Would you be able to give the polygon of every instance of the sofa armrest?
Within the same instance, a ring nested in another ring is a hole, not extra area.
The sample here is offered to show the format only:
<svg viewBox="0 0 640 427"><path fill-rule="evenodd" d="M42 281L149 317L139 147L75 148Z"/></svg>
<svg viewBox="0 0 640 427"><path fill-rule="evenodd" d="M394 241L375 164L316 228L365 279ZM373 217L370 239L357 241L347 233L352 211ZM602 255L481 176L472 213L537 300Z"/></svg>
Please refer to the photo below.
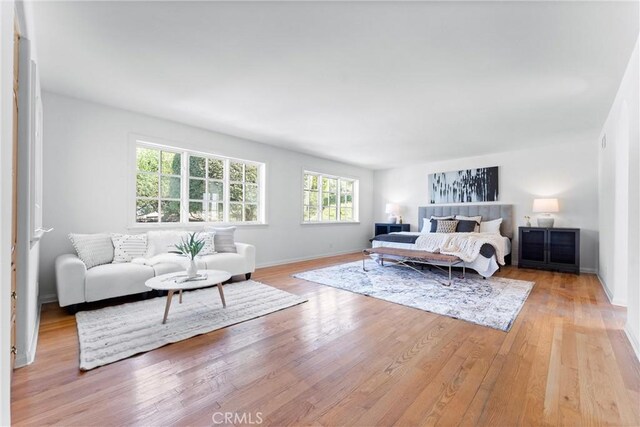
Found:
<svg viewBox="0 0 640 427"><path fill-rule="evenodd" d="M245 261L246 273L251 273L255 271L255 246L249 244L241 243L235 243L237 253L243 257Z"/></svg>
<svg viewBox="0 0 640 427"><path fill-rule="evenodd" d="M85 277L87 269L83 261L79 259L76 255L70 254L65 254L58 257L55 262L56 284L58 300L60 307L85 302Z"/></svg>

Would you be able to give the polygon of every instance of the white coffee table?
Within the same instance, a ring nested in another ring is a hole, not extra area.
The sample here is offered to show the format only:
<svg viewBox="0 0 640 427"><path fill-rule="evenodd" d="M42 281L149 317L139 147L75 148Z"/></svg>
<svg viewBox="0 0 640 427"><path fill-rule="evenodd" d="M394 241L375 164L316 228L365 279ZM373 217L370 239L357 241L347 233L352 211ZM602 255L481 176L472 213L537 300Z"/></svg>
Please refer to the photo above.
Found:
<svg viewBox="0 0 640 427"><path fill-rule="evenodd" d="M223 307L226 308L226 304L223 291L223 283L231 278L231 274L225 271L219 270L198 270L198 276L205 275L207 279L181 282L180 280L186 278L186 271L164 274L150 279L145 282L146 286L152 289L163 291L168 291L166 306L162 323L166 323L170 306L171 306L172 297L175 292L179 292L179 302L182 303L182 291L202 288L217 285L222 303Z"/></svg>

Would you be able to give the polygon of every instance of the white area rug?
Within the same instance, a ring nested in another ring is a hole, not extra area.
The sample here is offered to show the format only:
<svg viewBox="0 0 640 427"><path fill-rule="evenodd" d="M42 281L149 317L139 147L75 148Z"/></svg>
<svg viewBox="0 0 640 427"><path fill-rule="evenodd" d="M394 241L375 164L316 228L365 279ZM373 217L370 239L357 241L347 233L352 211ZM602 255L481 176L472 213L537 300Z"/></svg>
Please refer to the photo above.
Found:
<svg viewBox="0 0 640 427"><path fill-rule="evenodd" d="M80 346L80 370L88 370L169 344L255 318L305 302L306 299L255 281L229 283L223 287L227 304L226 308L222 307L217 287L197 290L183 293L183 304L179 303L178 294L174 295L166 324L161 324L167 297L161 297L90 311L78 312L76 317Z"/></svg>
<svg viewBox="0 0 640 427"><path fill-rule="evenodd" d="M442 285L443 275L425 269L423 274L406 267L389 265L381 266L372 260L366 260L367 272L363 271L361 261L353 262L295 274L295 277L431 312L506 331L510 329L534 285L534 282L492 277L485 280L478 275L467 273L465 280L457 280L449 287Z"/></svg>

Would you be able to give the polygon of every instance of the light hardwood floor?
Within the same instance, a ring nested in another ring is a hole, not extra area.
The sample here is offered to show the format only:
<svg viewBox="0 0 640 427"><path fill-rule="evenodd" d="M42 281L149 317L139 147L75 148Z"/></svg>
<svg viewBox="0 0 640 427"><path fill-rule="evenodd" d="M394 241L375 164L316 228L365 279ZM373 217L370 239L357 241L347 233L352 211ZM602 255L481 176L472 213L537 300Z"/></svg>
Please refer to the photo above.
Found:
<svg viewBox="0 0 640 427"><path fill-rule="evenodd" d="M245 422L262 420L264 425L482 425L501 426L524 425L640 425L640 367L623 332L625 311L608 303L596 277L506 268L498 275L537 282L515 324L507 333L293 278L292 273L361 258L356 254L262 269L255 273L254 279L309 298L307 303L175 344L84 373L78 371L78 348L75 319L51 303L43 308L36 363L16 371L13 385L12 416L15 424L112 425L211 425L214 413L220 422L226 413L245 414Z"/></svg>

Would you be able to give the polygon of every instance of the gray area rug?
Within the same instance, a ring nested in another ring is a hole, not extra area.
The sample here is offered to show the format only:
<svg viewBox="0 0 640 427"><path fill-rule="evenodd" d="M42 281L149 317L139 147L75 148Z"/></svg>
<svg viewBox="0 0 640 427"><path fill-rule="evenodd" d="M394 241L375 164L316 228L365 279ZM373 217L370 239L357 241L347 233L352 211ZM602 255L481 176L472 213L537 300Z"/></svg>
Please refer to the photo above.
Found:
<svg viewBox="0 0 640 427"><path fill-rule="evenodd" d="M518 315L534 284L533 282L493 277L484 280L478 275L467 273L465 280L457 280L449 287L441 285L444 275L426 270L422 274L406 267L389 265L381 266L371 260L367 260L367 272L363 271L361 261L343 264L296 274L294 277L303 279L423 310L463 320L508 332Z"/></svg>
<svg viewBox="0 0 640 427"><path fill-rule="evenodd" d="M178 294L174 295L166 325L161 323L166 302L166 296L90 311L78 312L76 317L80 346L80 370L88 370L169 344L255 318L305 302L306 299L261 283L250 280L223 285L227 306L223 309L217 287L196 290L183 293L183 304L179 303Z"/></svg>

